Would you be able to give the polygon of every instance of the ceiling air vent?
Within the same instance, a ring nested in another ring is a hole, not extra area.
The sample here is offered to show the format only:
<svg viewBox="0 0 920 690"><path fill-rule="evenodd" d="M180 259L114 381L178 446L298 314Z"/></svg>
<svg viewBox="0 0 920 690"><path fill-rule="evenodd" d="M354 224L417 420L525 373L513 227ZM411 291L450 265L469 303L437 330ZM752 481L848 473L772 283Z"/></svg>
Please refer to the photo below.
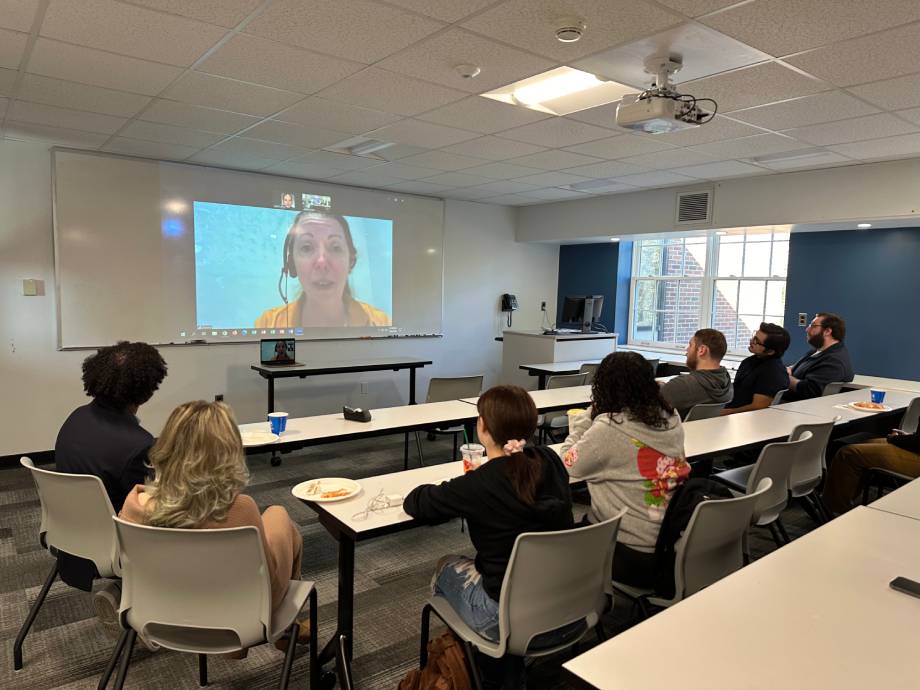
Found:
<svg viewBox="0 0 920 690"><path fill-rule="evenodd" d="M678 192L678 199L676 224L681 225L707 223L711 223L712 199L712 190L690 192Z"/></svg>

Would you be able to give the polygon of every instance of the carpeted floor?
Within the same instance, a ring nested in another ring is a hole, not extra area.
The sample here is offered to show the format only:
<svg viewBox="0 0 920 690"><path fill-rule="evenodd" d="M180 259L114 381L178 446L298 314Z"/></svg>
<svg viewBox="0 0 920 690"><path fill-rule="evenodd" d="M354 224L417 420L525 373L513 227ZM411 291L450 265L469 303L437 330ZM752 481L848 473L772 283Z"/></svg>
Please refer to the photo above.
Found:
<svg viewBox="0 0 920 690"><path fill-rule="evenodd" d="M56 581L24 645L24 669L12 671L12 643L53 562L37 541L41 508L29 474L22 468L0 470L0 688L57 688L71 690L94 688L114 646L93 618L90 595ZM357 689L393 689L408 670L418 665L419 615L437 558L446 553L471 553L473 548L455 523L412 530L358 544L356 551L354 677ZM281 468L269 467L268 456L249 457L252 479L249 492L262 509L273 504L283 505L300 527L305 539L303 577L318 582L320 639L324 644L334 629L337 592L337 546L308 509L290 495L290 488L301 480L323 476L344 476L356 479L402 469L402 436L315 447L286 457ZM161 650L153 655L137 646L126 685L133 688L197 688L197 662L194 656ZM283 655L269 645L250 650L248 659L237 661L214 658L209 666L213 688L277 688ZM563 659L550 657L529 667L528 688L567 688L559 670ZM619 600L605 622L608 633L613 634L634 625L631 604ZM813 526L803 512L794 507L783 517L793 539ZM424 443L427 462L447 461L451 454L450 439ZM750 542L755 558L774 549L768 532L758 530ZM307 658L302 657L295 662L291 688L308 686ZM583 649L595 644L593 635L582 643Z"/></svg>

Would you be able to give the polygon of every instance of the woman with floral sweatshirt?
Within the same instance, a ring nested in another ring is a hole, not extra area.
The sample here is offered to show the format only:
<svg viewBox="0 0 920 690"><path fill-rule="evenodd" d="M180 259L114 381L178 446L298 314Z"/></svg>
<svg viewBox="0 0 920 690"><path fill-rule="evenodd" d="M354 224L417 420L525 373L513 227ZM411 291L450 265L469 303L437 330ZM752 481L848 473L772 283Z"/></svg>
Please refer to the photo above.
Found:
<svg viewBox="0 0 920 690"><path fill-rule="evenodd" d="M689 477L690 467L684 456L684 436L679 415L662 396L651 366L640 354L632 352L619 352L608 355L599 366L592 387L592 403L588 410L570 418L570 433L561 447L563 462L572 478L587 481L592 504L586 519L592 523L611 518L624 507L628 509L621 522L614 556L613 573L615 581L639 587L653 587L655 580L655 545L667 505L676 487Z"/></svg>

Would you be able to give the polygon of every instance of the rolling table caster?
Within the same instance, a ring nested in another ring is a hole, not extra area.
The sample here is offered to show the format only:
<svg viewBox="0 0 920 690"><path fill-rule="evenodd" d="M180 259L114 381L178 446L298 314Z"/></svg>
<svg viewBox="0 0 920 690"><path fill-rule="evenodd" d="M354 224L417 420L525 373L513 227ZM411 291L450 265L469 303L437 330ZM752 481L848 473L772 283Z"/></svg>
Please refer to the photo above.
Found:
<svg viewBox="0 0 920 690"><path fill-rule="evenodd" d="M271 454L270 463L272 467L277 467L281 465L282 461L281 455L276 450Z"/></svg>
<svg viewBox="0 0 920 690"><path fill-rule="evenodd" d="M321 675L319 685L321 690L331 690L336 685L337 679L336 673L333 671L324 671Z"/></svg>

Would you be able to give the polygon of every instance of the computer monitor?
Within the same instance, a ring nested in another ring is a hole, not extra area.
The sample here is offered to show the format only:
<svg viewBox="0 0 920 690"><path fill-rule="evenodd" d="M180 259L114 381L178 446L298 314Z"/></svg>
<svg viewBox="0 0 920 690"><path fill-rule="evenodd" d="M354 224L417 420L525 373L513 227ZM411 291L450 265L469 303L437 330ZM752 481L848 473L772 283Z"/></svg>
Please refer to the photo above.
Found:
<svg viewBox="0 0 920 690"><path fill-rule="evenodd" d="M565 296L561 319L562 323L576 323L580 325L582 332L590 332L594 322L600 319L603 303L603 295L588 295L584 296Z"/></svg>

